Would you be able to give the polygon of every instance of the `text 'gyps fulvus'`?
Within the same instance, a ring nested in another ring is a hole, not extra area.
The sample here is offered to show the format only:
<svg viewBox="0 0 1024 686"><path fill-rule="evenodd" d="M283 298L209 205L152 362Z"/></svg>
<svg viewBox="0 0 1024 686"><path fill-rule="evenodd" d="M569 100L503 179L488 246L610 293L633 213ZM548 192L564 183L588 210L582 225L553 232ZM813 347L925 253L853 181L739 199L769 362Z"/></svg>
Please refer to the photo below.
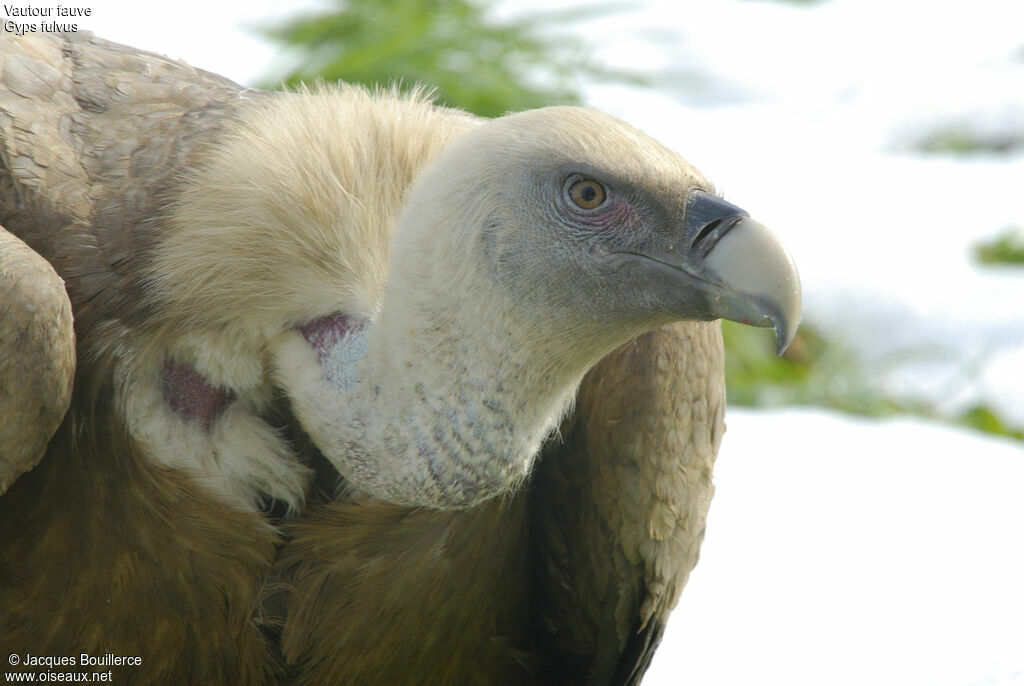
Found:
<svg viewBox="0 0 1024 686"><path fill-rule="evenodd" d="M478 684L638 684L692 565L702 536L725 404L719 316L773 328L784 348L799 319L799 283L781 243L740 209L717 198L708 182L688 162L618 120L583 108L550 108L485 121L413 97L342 87L283 94L248 90L217 76L84 34L5 36L0 41L0 223L0 487L0 646L4 654L139 656L142 665L113 667L117 683Z"/></svg>

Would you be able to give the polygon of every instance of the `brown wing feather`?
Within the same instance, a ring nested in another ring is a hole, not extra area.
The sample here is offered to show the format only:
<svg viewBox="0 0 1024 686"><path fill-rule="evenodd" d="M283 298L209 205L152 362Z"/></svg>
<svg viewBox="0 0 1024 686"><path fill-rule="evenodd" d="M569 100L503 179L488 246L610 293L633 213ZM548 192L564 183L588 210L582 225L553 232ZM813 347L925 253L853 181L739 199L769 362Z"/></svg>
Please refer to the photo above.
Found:
<svg viewBox="0 0 1024 686"><path fill-rule="evenodd" d="M0 491L41 457L41 451L68 404L74 356L68 296L73 307L79 340L88 346L99 328L107 332L102 345L115 348L122 321L143 322L142 297L149 248L159 228L160 210L172 194L179 171L215 133L241 88L229 81L170 60L98 39L88 34L14 36L0 35L0 221L2 236L0 311L0 399L4 420L0 434Z"/></svg>
<svg viewBox="0 0 1024 686"><path fill-rule="evenodd" d="M253 513L241 512L217 501L179 471L153 464L131 442L108 408L114 390L104 375L86 370L78 376L79 390L41 465L21 477L0 500L0 633L7 651L21 655L114 655L142 657L142 665L74 671L112 671L114 681L129 684L271 684L276 662L253 616L254 607L277 543L276 534ZM0 673L25 668L0 663Z"/></svg>
<svg viewBox="0 0 1024 686"><path fill-rule="evenodd" d="M35 466L41 458L48 442L62 420L70 402L75 362L74 338L70 304L62 282L49 264L16 237L0 227L0 370L0 479L0 496L24 472Z"/></svg>
<svg viewBox="0 0 1024 686"><path fill-rule="evenodd" d="M418 510L383 504L360 505L335 502L285 530L292 538L281 554L277 570L283 584L287 617L283 621L282 650L293 669L296 684L393 684L397 685L468 684L503 686L534 684L529 650L531 609L528 601L527 544L523 502L505 504L496 499L467 511Z"/></svg>
<svg viewBox="0 0 1024 686"><path fill-rule="evenodd" d="M534 529L545 543L536 546L539 601L552 665L565 667L549 683L637 684L660 638L663 625L696 561L712 490L711 471L723 430L724 392L721 339L718 324L678 323L647 334L616 351L588 373L580 389L574 419L565 429L565 443L550 446L540 463L531 492Z"/></svg>
<svg viewBox="0 0 1024 686"><path fill-rule="evenodd" d="M66 283L74 313L80 363L70 408L38 467L20 477L0 500L0 633L10 653L41 655L116 654L143 658L140 667L113 667L113 680L126 683L263 683L276 663L254 616L258 595L276 550L277 534L258 513L241 511L224 504L184 472L155 464L130 437L111 400L121 391L111 369L129 356L138 331L148 323L144 294L150 247L162 228L161 210L174 196L178 175L217 134L241 99L238 85L179 63L82 34L63 35L0 36L0 221L54 267ZM9 368L32 354L23 340L10 349L4 339L0 354L4 389ZM0 289L22 285L40 265L30 262ZM17 325L0 327L0 338L16 335Z"/></svg>
<svg viewBox="0 0 1024 686"><path fill-rule="evenodd" d="M141 322L147 316L139 297L153 241L160 230L160 212L173 196L180 173L216 135L228 113L241 101L242 88L228 80L162 57L104 41L84 32L59 36L42 34L16 38L0 37L0 158L9 182L0 201L0 222L48 260L67 283L81 337L106 320Z"/></svg>

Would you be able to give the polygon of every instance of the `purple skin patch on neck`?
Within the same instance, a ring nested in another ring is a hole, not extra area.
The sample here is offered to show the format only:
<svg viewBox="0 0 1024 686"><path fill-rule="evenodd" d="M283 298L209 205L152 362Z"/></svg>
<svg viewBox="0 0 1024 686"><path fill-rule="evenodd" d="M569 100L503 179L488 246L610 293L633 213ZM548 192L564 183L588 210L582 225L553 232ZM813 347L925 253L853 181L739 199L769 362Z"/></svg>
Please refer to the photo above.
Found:
<svg viewBox="0 0 1024 686"><path fill-rule="evenodd" d="M297 327L299 332L314 350L325 381L339 391L344 392L351 391L357 380L357 365L366 352L366 338L367 320L349 315L340 313L329 315Z"/></svg>
<svg viewBox="0 0 1024 686"><path fill-rule="evenodd" d="M171 358L165 361L160 380L160 386L164 401L176 415L187 421L198 421L204 430L208 432L212 424L233 399L233 394L229 389L214 386L192 366Z"/></svg>
<svg viewBox="0 0 1024 686"><path fill-rule="evenodd" d="M322 364L334 348L351 333L361 328L349 314L337 313L320 318L299 326L297 329L316 352L319 362Z"/></svg>

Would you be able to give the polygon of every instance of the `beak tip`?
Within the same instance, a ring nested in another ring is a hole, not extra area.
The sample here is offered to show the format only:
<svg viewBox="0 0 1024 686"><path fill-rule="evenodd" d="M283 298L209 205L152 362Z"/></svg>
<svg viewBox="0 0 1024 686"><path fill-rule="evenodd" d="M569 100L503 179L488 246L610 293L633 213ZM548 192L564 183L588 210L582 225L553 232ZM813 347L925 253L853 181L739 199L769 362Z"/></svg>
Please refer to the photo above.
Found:
<svg viewBox="0 0 1024 686"><path fill-rule="evenodd" d="M777 353L780 357L788 348L796 333L801 317L802 290L797 268L790 255L778 238L760 223L745 216L733 226L730 231L720 238L707 257L707 263L720 282L728 285L730 296L718 301L713 313L726 318L773 328L777 343Z"/></svg>
<svg viewBox="0 0 1024 686"><path fill-rule="evenodd" d="M799 321L795 324L791 324L781 317L776 319L774 326L774 330L777 342L777 356L782 357L791 343L799 326Z"/></svg>
<svg viewBox="0 0 1024 686"><path fill-rule="evenodd" d="M771 318L777 342L777 353L780 358L789 347L793 340L801 322L801 312L802 298L800 281L795 267L790 260L792 278L786 280L787 287L782 290L781 296L776 304L778 308Z"/></svg>

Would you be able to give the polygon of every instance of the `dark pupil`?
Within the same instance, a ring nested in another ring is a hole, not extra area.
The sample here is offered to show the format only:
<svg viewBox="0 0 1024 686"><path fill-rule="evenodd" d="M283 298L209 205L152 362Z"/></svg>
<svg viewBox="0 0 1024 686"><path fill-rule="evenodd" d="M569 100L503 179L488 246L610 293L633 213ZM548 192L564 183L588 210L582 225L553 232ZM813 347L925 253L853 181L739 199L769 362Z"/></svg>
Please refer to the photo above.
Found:
<svg viewBox="0 0 1024 686"><path fill-rule="evenodd" d="M587 202L593 201L596 197L597 193L595 189L592 185L586 185L580 190L580 195L581 199Z"/></svg>

